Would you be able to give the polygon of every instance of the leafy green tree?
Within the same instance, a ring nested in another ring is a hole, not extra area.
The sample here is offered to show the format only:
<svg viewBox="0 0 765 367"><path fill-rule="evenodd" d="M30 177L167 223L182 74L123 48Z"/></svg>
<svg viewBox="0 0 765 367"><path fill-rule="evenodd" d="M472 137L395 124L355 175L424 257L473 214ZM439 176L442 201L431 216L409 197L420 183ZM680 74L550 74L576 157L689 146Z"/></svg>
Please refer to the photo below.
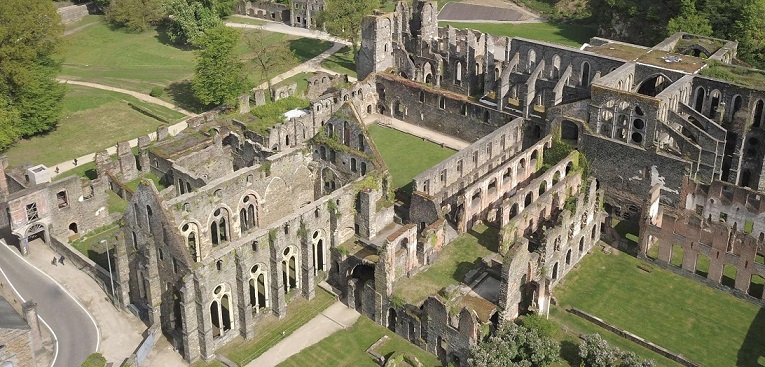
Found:
<svg viewBox="0 0 765 367"><path fill-rule="evenodd" d="M540 335L537 330L507 322L500 325L496 333L480 343L477 347L471 350L471 356L468 361L469 365L475 367L543 367L551 365L559 359L560 347L551 337Z"/></svg>
<svg viewBox="0 0 765 367"><path fill-rule="evenodd" d="M317 15L317 23L324 26L327 32L334 36L351 42L354 60L357 54L359 42L361 34L361 23L364 17L370 14L379 2L376 0L327 0L325 4L324 10Z"/></svg>
<svg viewBox="0 0 765 367"><path fill-rule="evenodd" d="M257 34L250 34L244 38L251 52L251 60L259 74L260 78L266 80L269 91L273 92L270 78L276 68L285 65L291 64L296 58L294 53L286 43L278 42L273 42Z"/></svg>
<svg viewBox="0 0 765 367"><path fill-rule="evenodd" d="M125 28L130 31L137 32L145 31L158 23L164 16L162 9L162 0L112 0L106 11L106 17L112 23Z"/></svg>
<svg viewBox="0 0 765 367"><path fill-rule="evenodd" d="M705 15L698 12L694 3L693 0L682 0L681 9L681 13L677 16L669 20L667 27L667 35L671 35L677 32L684 32L707 36L711 36L713 31L708 18Z"/></svg>
<svg viewBox="0 0 765 367"><path fill-rule="evenodd" d="M232 14L237 0L201 0L206 8L211 9L220 17L224 17Z"/></svg>
<svg viewBox="0 0 765 367"><path fill-rule="evenodd" d="M207 105L220 104L235 105L237 97L251 88L251 83L247 78L244 72L244 65L238 58L234 50L240 38L240 32L236 30L221 25L207 30L199 42L201 49L196 56L196 73L191 85L197 99Z"/></svg>
<svg viewBox="0 0 765 367"><path fill-rule="evenodd" d="M27 136L53 128L59 119L62 107L61 101L66 89L54 79L60 70L60 63L53 59L63 28L55 6L49 0L7 0L0 2L0 67L0 150L5 148L20 137Z"/></svg>
<svg viewBox="0 0 765 367"><path fill-rule="evenodd" d="M200 41L206 30L222 25L222 22L214 9L206 7L202 2L194 0L168 0L164 6L165 11L170 15L170 25L167 30L168 35L171 41L178 44L188 44L195 45Z"/></svg>

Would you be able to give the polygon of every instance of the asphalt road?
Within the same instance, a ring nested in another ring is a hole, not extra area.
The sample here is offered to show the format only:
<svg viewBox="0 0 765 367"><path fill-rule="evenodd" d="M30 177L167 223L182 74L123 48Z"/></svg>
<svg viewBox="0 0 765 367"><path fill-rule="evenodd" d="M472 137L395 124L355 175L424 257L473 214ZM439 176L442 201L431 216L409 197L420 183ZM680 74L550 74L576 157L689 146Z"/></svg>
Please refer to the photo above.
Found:
<svg viewBox="0 0 765 367"><path fill-rule="evenodd" d="M39 326L44 327L46 322L57 338L56 358L53 367L67 367L80 366L86 357L97 350L99 341L99 332L92 318L67 292L48 276L25 261L21 257L16 249L8 246L2 241L0 245L0 276L4 276L13 286L23 300L30 300L38 303L38 315L44 322Z"/></svg>

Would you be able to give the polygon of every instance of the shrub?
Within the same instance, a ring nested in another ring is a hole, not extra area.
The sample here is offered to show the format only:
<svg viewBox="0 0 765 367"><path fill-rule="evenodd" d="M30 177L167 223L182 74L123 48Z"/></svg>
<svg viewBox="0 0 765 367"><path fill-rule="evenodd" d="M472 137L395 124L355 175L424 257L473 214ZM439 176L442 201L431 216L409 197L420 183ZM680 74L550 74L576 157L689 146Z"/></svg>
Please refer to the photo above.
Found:
<svg viewBox="0 0 765 367"><path fill-rule="evenodd" d="M153 87L150 92L149 95L153 97L157 97L157 98L163 95L164 91L165 90L161 87Z"/></svg>
<svg viewBox="0 0 765 367"><path fill-rule="evenodd" d="M89 355L87 359L82 363L81 367L104 367L106 364L106 358L100 353L94 353L90 355Z"/></svg>

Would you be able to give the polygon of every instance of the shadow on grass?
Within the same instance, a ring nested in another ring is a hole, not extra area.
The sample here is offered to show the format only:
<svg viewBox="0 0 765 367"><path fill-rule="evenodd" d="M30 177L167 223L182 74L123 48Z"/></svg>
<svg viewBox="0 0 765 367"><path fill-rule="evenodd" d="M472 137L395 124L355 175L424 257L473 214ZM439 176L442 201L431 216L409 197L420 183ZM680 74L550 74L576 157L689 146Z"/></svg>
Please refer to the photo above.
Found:
<svg viewBox="0 0 765 367"><path fill-rule="evenodd" d="M292 50L297 58L301 63L311 59L317 56L332 46L332 42L324 41L319 41L314 39L304 38L299 38L288 41L290 50Z"/></svg>
<svg viewBox="0 0 765 367"><path fill-rule="evenodd" d="M464 261L459 263L455 269L454 273L452 275L452 279L459 282L464 282L466 274L472 270L481 267L482 263L481 259L477 259L472 262L473 263Z"/></svg>
<svg viewBox="0 0 765 367"><path fill-rule="evenodd" d="M413 190L413 181L410 181L409 183L402 187L395 190L395 195L396 199L402 202L408 208L411 202L411 197Z"/></svg>
<svg viewBox="0 0 765 367"><path fill-rule="evenodd" d="M327 60L327 62L331 62L341 67L352 70L356 68L352 53L351 54L350 48L346 46L342 48L336 53Z"/></svg>
<svg viewBox="0 0 765 367"><path fill-rule="evenodd" d="M104 270L108 270L108 266L109 266L106 253L104 252L98 252L94 250L90 249L87 252L87 257L92 260L99 266ZM113 261L111 265L114 265Z"/></svg>
<svg viewBox="0 0 765 367"><path fill-rule="evenodd" d="M765 365L765 348L761 347L765 344L765 308L761 308L751 324L741 347L738 352L736 365L742 367L756 367Z"/></svg>
<svg viewBox="0 0 765 367"><path fill-rule="evenodd" d="M574 342L570 340L563 340L560 344L560 355L563 360L567 362L571 366L579 366L581 362L581 358L578 353L579 353L579 345Z"/></svg>
<svg viewBox="0 0 765 367"><path fill-rule="evenodd" d="M171 96L176 105L184 109L197 113L203 113L206 109L204 105L200 103L194 95L192 88L192 84L190 80L183 80L185 81L175 82L169 85L166 89L167 93Z"/></svg>
<svg viewBox="0 0 765 367"><path fill-rule="evenodd" d="M488 226L483 232L478 232L473 229L469 229L468 233L473 236L478 240L478 244L494 252L498 252L499 248L499 230L492 226Z"/></svg>

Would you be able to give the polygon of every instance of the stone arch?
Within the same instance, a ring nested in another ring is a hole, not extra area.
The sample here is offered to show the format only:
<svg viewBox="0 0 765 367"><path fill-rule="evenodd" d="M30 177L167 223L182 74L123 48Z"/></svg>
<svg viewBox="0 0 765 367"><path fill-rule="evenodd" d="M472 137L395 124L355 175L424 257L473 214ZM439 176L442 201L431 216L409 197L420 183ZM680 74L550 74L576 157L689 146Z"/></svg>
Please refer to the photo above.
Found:
<svg viewBox="0 0 765 367"><path fill-rule="evenodd" d="M432 66L429 62L425 62L423 65L423 82L427 84L431 84L433 80L433 73Z"/></svg>
<svg viewBox="0 0 765 367"><path fill-rule="evenodd" d="M551 274L552 280L557 280L558 278L559 264L557 261L552 268L552 272Z"/></svg>
<svg viewBox="0 0 765 367"><path fill-rule="evenodd" d="M181 225L180 230L186 241L186 245L189 250L192 261L197 262L201 261L201 256L199 236L199 225L193 222L189 222Z"/></svg>
<svg viewBox="0 0 765 367"><path fill-rule="evenodd" d="M753 127L759 127L765 124L765 102L761 99L755 103L752 124Z"/></svg>
<svg viewBox="0 0 765 367"><path fill-rule="evenodd" d="M70 232L70 234L78 234L78 226L76 222L73 222L69 224L68 228Z"/></svg>
<svg viewBox="0 0 765 367"><path fill-rule="evenodd" d="M212 300L210 304L210 317L212 322L213 334L214 338L222 337L228 331L232 329L232 322L234 318L232 314L233 310L231 296L231 292L227 284L222 283L213 290L212 296Z"/></svg>
<svg viewBox="0 0 765 367"><path fill-rule="evenodd" d="M550 74L550 78L554 80L556 80L560 78L561 59L559 55L555 54L552 58Z"/></svg>
<svg viewBox="0 0 765 367"><path fill-rule="evenodd" d="M299 273L300 269L299 264L299 251L293 246L287 246L282 252L282 277L284 288L284 293L287 294L290 290L298 288L300 279Z"/></svg>
<svg viewBox="0 0 765 367"><path fill-rule="evenodd" d="M27 239L27 242L31 242L37 239L42 239L46 244L47 242L45 232L46 232L46 228L43 224L39 223L34 223L26 229L24 237Z"/></svg>
<svg viewBox="0 0 765 367"><path fill-rule="evenodd" d="M579 129L577 124L569 120L563 120L561 123L561 139L565 140L569 140L578 141L579 133Z"/></svg>
<svg viewBox="0 0 765 367"><path fill-rule="evenodd" d="M245 194L240 201L239 217L241 233L244 233L250 229L258 226L258 197L253 193Z"/></svg>
<svg viewBox="0 0 765 367"><path fill-rule="evenodd" d="M456 64L455 71L455 84L457 85L461 85L462 81L462 66L461 62L458 61Z"/></svg>
<svg viewBox="0 0 765 367"><path fill-rule="evenodd" d="M716 114L717 113L721 98L721 93L719 90L715 89L710 92L710 105L709 112L707 116L711 119L714 119Z"/></svg>
<svg viewBox="0 0 765 367"><path fill-rule="evenodd" d="M326 236L323 229L319 229L314 231L311 235L311 242L313 246L313 255L314 275L317 275L319 271L328 271L328 256Z"/></svg>
<svg viewBox="0 0 765 367"><path fill-rule="evenodd" d="M693 109L694 108L697 112L702 112L706 96L706 92L704 88L702 87L698 87L695 92L694 103Z"/></svg>
<svg viewBox="0 0 765 367"><path fill-rule="evenodd" d="M657 95L663 91L667 87L672 84L673 81L668 77L662 73L656 73L648 76L639 83L636 89L637 93L653 97Z"/></svg>
<svg viewBox="0 0 765 367"><path fill-rule="evenodd" d="M387 328L392 331L394 332L396 331L397 315L396 310L392 307L388 309L387 314L386 321L387 319Z"/></svg>
<svg viewBox="0 0 765 367"><path fill-rule="evenodd" d="M259 263L252 266L250 270L249 289L249 304L254 313L258 313L262 310L268 307L269 295L268 275L266 264Z"/></svg>
<svg viewBox="0 0 765 367"><path fill-rule="evenodd" d="M585 61L583 61L581 65L581 71L580 76L581 84L584 88L585 87L589 86L590 82L590 66L589 62Z"/></svg>
<svg viewBox="0 0 765 367"><path fill-rule="evenodd" d="M527 55L527 69L529 73L533 72L533 70L536 65L536 51L532 48L530 48Z"/></svg>
<svg viewBox="0 0 765 367"><path fill-rule="evenodd" d="M219 207L212 212L210 221L209 222L211 244L216 247L222 243L230 240L230 213L228 209L224 207Z"/></svg>
<svg viewBox="0 0 765 367"><path fill-rule="evenodd" d="M571 260L572 250L570 249L568 249L566 253L565 260L565 262L567 266L571 264Z"/></svg>
<svg viewBox="0 0 765 367"><path fill-rule="evenodd" d="M732 121L735 117L735 114L741 110L743 102L743 97L740 95L735 95L732 100L730 114L730 118Z"/></svg>

